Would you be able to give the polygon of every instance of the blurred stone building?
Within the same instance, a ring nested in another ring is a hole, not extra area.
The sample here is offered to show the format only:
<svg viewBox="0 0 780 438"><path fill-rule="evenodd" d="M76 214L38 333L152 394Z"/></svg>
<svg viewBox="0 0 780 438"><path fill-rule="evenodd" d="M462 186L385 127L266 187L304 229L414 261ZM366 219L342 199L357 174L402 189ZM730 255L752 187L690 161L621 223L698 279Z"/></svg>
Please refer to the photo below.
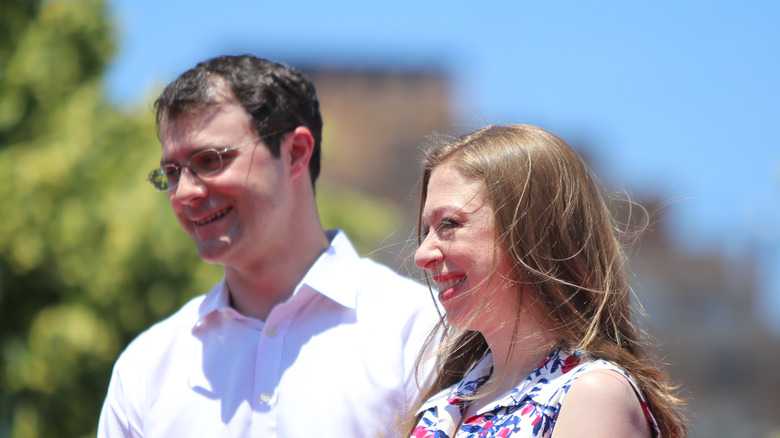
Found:
<svg viewBox="0 0 780 438"><path fill-rule="evenodd" d="M673 379L683 384L684 393L690 397L693 423L691 437L777 437L780 432L780 365L780 340L759 323L756 310L757 279L752 259L731 260L718 253L689 253L679 246L667 225L669 213L660 201L637 199L652 212L651 229L643 235L640 245L631 254L639 297L648 312L648 328L659 339L663 358L668 362ZM303 68L316 84L325 120L325 134L323 180L356 188L369 195L390 200L398 205L406 219L392 232L395 243L371 255L405 272L417 272L405 257L415 250L412 237L419 198L420 156L432 133L458 135L447 77L441 72L422 69L399 71L340 69ZM566 138L587 158L588 145Z"/></svg>
<svg viewBox="0 0 780 438"><path fill-rule="evenodd" d="M304 72L315 82L324 120L323 163L322 180L328 183L347 186L359 190L368 195L390 201L400 209L402 219L381 251L371 254L377 259L407 273L416 273L408 257L414 250L412 245L419 200L419 184L422 152L433 134L453 135L454 121L451 112L452 105L447 77L439 71L428 69L397 70L393 71L303 67Z"/></svg>
<svg viewBox="0 0 780 438"><path fill-rule="evenodd" d="M421 148L430 133L449 131L453 125L448 85L445 76L435 71L404 71L400 72L340 70L330 69L309 72L316 85L325 120L326 135L330 141L325 152L326 167L323 171L323 177L336 182L357 186L370 193L403 202L419 177L420 169L418 164Z"/></svg>
<svg viewBox="0 0 780 438"><path fill-rule="evenodd" d="M648 315L651 331L659 340L673 378L682 383L691 400L695 428L692 437L780 437L780 345L780 341L758 317L758 287L755 263L750 257L734 260L716 252L700 254L687 252L679 246L664 221L654 221L653 229L645 235L631 261ZM661 207L654 207L658 217L668 216Z"/></svg>

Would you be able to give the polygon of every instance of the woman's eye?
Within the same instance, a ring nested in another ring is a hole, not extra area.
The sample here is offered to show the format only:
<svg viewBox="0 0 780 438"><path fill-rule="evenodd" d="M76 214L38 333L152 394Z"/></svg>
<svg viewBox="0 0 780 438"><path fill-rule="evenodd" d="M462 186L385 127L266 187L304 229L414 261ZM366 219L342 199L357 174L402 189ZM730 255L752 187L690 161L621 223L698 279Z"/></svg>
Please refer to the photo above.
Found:
<svg viewBox="0 0 780 438"><path fill-rule="evenodd" d="M456 221L452 219L443 219L437 222L433 228L434 232L441 233L454 228L458 227L460 224ZM423 241L427 237L431 230L431 227L425 225L421 230L420 236Z"/></svg>
<svg viewBox="0 0 780 438"><path fill-rule="evenodd" d="M440 223L440 228L443 229L450 229L455 227L459 224L457 222L451 219L443 219Z"/></svg>

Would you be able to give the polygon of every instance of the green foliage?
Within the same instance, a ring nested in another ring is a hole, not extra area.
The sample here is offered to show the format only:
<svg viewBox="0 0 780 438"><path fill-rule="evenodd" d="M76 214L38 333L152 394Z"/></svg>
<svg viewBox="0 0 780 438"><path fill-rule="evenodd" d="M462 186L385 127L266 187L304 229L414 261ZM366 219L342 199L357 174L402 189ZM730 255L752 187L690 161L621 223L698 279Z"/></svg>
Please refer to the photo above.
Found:
<svg viewBox="0 0 780 438"><path fill-rule="evenodd" d="M397 234L402 232L399 227L402 223L402 213L398 205L389 200L372 198L356 189L328 182L326 176L317 181L317 206L321 222L325 229L339 228L345 231L356 248L361 255L372 257L390 265L400 265L400 260L391 258L392 251L383 251L390 245L404 238ZM337 150L340 146L338 124L333 122L337 117L331 119L328 114L322 114L325 124L322 143L324 148L323 169L328 170L331 157L337 154Z"/></svg>
<svg viewBox="0 0 780 438"><path fill-rule="evenodd" d="M0 436L29 437L66 437L93 436L114 359L128 341L145 328L176 310L187 298L204 291L222 275L219 267L203 264L172 216L165 197L149 189L144 179L145 171L156 164L158 147L152 115L148 109L132 114L106 104L100 79L114 48L104 2L99 0L2 3L0 19L0 145L0 289Z"/></svg>
<svg viewBox="0 0 780 438"><path fill-rule="evenodd" d="M64 0L60 1L4 0L0 7L0 225L0 437L70 437L93 436L114 361L126 344L142 330L178 309L188 298L205 291L221 277L221 267L202 263L186 233L179 229L164 195L154 192L143 179L159 158L153 118L148 106L135 112L110 106L103 96L101 77L115 47L104 0ZM376 247L398 219L398 213L391 204L372 202L357 193L321 187L323 219L327 225L345 227L361 251Z"/></svg>
<svg viewBox="0 0 780 438"><path fill-rule="evenodd" d="M373 199L368 197L361 192L344 187L318 183L317 194L317 201L320 218L324 228L341 228L346 232L360 254L371 256L373 252L387 244L392 230L397 229L401 219L400 209L390 201Z"/></svg>

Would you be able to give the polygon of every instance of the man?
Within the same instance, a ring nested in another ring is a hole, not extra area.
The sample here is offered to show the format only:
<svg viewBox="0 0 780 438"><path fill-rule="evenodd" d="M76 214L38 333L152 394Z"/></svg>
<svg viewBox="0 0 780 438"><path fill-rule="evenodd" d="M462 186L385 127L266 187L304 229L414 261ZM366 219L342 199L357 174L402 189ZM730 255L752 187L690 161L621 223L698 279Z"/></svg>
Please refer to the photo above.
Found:
<svg viewBox="0 0 780 438"><path fill-rule="evenodd" d="M427 290L380 265L359 257L343 232L322 230L315 205L314 184L319 172L322 121L313 85L294 69L247 55L212 59L198 65L169 85L155 103L162 152L161 167L151 172L148 179L158 190L166 191L177 220L194 241L202 260L223 265L225 279L204 296L193 299L175 314L144 332L128 346L116 363L99 424L98 436L301 437L365 437L394 432L397 419L418 395L414 361L437 316Z"/></svg>

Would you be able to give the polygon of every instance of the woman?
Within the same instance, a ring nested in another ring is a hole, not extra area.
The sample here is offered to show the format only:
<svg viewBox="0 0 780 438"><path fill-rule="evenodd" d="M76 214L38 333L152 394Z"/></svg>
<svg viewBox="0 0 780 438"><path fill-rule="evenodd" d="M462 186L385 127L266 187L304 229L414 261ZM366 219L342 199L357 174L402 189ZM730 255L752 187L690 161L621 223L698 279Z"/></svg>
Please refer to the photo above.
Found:
<svg viewBox="0 0 780 438"><path fill-rule="evenodd" d="M419 223L419 245L414 262L428 273L429 283L435 286L446 317L437 367L430 385L422 391L424 403L409 416L406 436L419 437L656 437L686 437L681 400L674 396L666 375L646 358L644 334L631 322L631 291L626 278L625 260L612 219L597 187L580 157L564 141L541 129L529 125L489 126L430 151L425 162Z"/></svg>

